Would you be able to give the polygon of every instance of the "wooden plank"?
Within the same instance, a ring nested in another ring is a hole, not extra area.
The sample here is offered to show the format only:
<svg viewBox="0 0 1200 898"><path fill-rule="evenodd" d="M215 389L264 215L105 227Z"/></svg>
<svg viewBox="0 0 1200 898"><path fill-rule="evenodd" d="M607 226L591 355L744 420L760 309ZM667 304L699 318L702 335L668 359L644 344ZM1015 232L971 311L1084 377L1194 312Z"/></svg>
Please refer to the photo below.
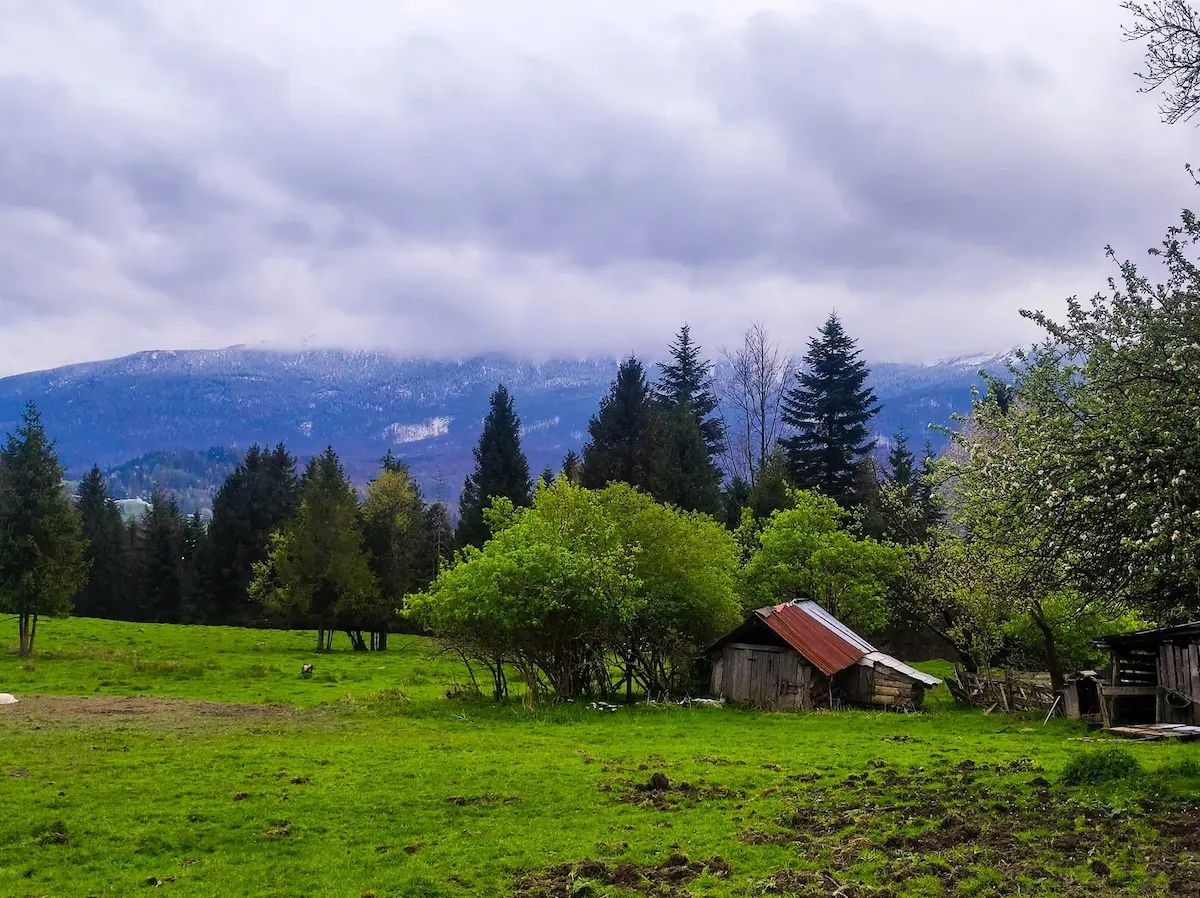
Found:
<svg viewBox="0 0 1200 898"><path fill-rule="evenodd" d="M1112 686L1105 684L1099 684L1099 689L1102 695L1111 697L1116 696L1141 696L1158 695L1160 691L1159 686Z"/></svg>
<svg viewBox="0 0 1200 898"><path fill-rule="evenodd" d="M1188 681L1192 703L1188 720L1192 725L1200 725L1200 703L1200 644L1193 643L1189 647L1189 676Z"/></svg>

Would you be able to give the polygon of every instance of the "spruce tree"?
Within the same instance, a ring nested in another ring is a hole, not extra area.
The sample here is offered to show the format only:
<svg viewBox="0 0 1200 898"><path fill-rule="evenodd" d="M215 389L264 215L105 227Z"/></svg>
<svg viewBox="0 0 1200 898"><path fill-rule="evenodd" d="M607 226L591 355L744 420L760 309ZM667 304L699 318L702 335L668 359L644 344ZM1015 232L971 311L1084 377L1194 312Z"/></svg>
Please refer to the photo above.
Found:
<svg viewBox="0 0 1200 898"><path fill-rule="evenodd" d="M134 585L137 591L133 617L138 621L176 623L184 621L187 608L186 520L180 510L176 499L156 487L151 497L149 510L138 524L134 553L136 573Z"/></svg>
<svg viewBox="0 0 1200 898"><path fill-rule="evenodd" d="M520 444L520 421L515 412L511 396L503 384L491 396L489 413L485 419L479 442L474 450L475 472L466 479L460 500L458 525L456 536L459 546L482 546L491 535L483 514L494 498L505 497L518 507L528 507L532 501L532 487L528 463Z"/></svg>
<svg viewBox="0 0 1200 898"><path fill-rule="evenodd" d="M713 381L711 360L701 358L701 348L691 340L690 327L684 323L669 350L671 361L659 364L660 374L654 389L657 397L665 407L686 406L694 416L703 438L710 458L717 456L724 450L725 434L722 420L712 416L718 405Z"/></svg>
<svg viewBox="0 0 1200 898"><path fill-rule="evenodd" d="M548 462L544 467L542 472L539 476L539 480L543 483L548 486L553 484L555 480L555 475L552 467Z"/></svg>
<svg viewBox="0 0 1200 898"><path fill-rule="evenodd" d="M918 475L916 458L908 446L908 436L902 427L893 436L892 444L887 460L889 482L897 487L906 495L910 494L915 486Z"/></svg>
<svg viewBox="0 0 1200 898"><path fill-rule="evenodd" d="M87 576L83 553L85 548L79 518L63 488L63 470L52 442L48 438L34 402L29 402L22 415L22 425L9 435L0 453L0 610L16 616L18 624L18 649L20 656L32 655L39 616L67 614L71 599Z"/></svg>
<svg viewBox="0 0 1200 898"><path fill-rule="evenodd" d="M635 356L621 363L609 393L602 401L599 411L591 420L588 428L590 439L584 448L581 482L584 487L598 489L617 481L640 489L656 498L662 498L666 465L665 428L661 413L647 382L643 365Z"/></svg>
<svg viewBox="0 0 1200 898"><path fill-rule="evenodd" d="M128 591L126 583L126 555L128 551L127 531L118 506L108 494L106 482L98 466L93 466L80 484L76 507L80 516L83 536L88 544L83 555L88 568L88 578L74 599L74 614L81 617L118 618L127 611Z"/></svg>
<svg viewBox="0 0 1200 898"><path fill-rule="evenodd" d="M331 446L311 460L304 474L301 502L296 514L273 537L267 560L256 564L251 596L293 624L307 624L317 630L317 650L330 647L334 630L344 629L356 651L368 648L361 632L373 623L378 610L379 588L365 551L358 495Z"/></svg>
<svg viewBox="0 0 1200 898"><path fill-rule="evenodd" d="M666 445L666 461L660 499L687 511L697 511L715 515L719 513L721 501L721 473L713 463L699 426L690 409L681 403L667 411L665 419Z"/></svg>
<svg viewBox="0 0 1200 898"><path fill-rule="evenodd" d="M567 452L563 460L561 470L561 475L569 482L578 485L582 475L582 461L577 453L572 449Z"/></svg>
<svg viewBox="0 0 1200 898"><path fill-rule="evenodd" d="M208 616L212 623L248 622L255 612L248 599L248 587L253 578L253 566L267 557L271 533L281 527L295 512L299 503L300 487L295 460L282 443L270 452L254 444L224 482L213 501L213 512L201 561L208 606Z"/></svg>
<svg viewBox="0 0 1200 898"><path fill-rule="evenodd" d="M792 430L792 434L781 442L786 449L790 474L795 486L802 489L817 490L847 506L857 502L855 483L859 461L870 452L873 444L868 424L880 409L874 392L865 384L870 372L853 339L847 335L838 316L833 312L822 327L818 337L810 339L803 367L796 375L796 382L784 398L782 419Z"/></svg>

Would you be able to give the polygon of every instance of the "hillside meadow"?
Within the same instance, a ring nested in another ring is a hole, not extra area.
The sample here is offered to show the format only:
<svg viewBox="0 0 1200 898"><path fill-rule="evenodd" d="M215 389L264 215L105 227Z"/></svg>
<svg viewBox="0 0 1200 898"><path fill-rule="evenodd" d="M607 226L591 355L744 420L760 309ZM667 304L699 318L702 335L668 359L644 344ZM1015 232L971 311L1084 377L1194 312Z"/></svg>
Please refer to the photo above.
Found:
<svg viewBox="0 0 1200 898"><path fill-rule="evenodd" d="M42 621L36 659L0 650L0 689L22 699L0 712L0 896L118 896L155 893L179 896L680 896L831 895L844 896L1200 894L1200 745L1117 743L1063 721L989 715L955 708L940 687L920 715L868 712L765 713L725 708L638 705L607 713L580 703L532 710L446 696L467 682L465 669L426 640L395 636L387 653L336 652L314 655L313 634L69 620ZM304 663L316 664L310 680L299 677Z"/></svg>

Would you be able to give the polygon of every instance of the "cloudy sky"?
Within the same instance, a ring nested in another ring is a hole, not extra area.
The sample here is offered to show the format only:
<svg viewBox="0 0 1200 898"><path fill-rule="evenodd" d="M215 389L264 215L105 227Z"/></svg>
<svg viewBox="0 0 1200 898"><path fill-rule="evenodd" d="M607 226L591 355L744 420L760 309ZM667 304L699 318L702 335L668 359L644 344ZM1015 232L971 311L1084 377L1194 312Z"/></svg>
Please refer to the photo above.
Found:
<svg viewBox="0 0 1200 898"><path fill-rule="evenodd" d="M1140 47L1122 42L1118 0L1019 0L981 5L955 0L815 0L770 6L742 0L611 0L603 5L510 0L0 0L0 374L156 348L196 348L265 341L390 349L412 355L457 356L496 349L538 356L656 351L684 319L708 347L728 346L751 318L765 321L784 342L799 345L834 306L872 358L918 360L1010 346L1029 337L1018 308L1059 308L1065 296L1094 294L1110 272L1102 247L1139 258L1197 193L1181 167L1196 156L1197 130L1160 123L1155 98L1137 94Z"/></svg>

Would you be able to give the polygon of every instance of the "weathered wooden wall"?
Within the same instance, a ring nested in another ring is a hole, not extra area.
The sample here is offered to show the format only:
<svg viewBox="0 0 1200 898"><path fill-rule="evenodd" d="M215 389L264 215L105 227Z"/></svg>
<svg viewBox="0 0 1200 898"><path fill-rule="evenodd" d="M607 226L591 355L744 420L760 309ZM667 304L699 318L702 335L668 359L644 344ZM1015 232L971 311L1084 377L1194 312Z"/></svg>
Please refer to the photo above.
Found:
<svg viewBox="0 0 1200 898"><path fill-rule="evenodd" d="M808 709L813 707L811 694L814 684L813 670L792 648L735 643L724 646L720 658L714 662L711 691L731 701L763 708Z"/></svg>
<svg viewBox="0 0 1200 898"><path fill-rule="evenodd" d="M1200 725L1200 672L1200 644L1175 644L1165 643L1159 647L1158 662L1158 684L1160 688L1159 708L1160 722ZM1166 700L1170 692L1177 692L1192 699L1187 708L1176 708Z"/></svg>
<svg viewBox="0 0 1200 898"><path fill-rule="evenodd" d="M924 688L922 684L912 682L884 669L855 665L838 674L837 678L844 698L848 703L881 706L909 706L919 709L924 699Z"/></svg>

